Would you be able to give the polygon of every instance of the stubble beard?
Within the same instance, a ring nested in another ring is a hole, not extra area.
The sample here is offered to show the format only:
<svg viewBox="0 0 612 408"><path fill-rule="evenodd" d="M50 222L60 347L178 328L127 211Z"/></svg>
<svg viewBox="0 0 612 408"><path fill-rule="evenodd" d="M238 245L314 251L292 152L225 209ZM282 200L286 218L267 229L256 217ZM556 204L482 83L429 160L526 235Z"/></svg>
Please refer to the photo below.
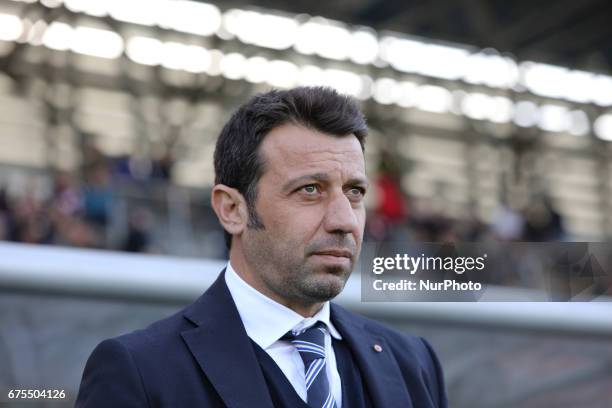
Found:
<svg viewBox="0 0 612 408"><path fill-rule="evenodd" d="M316 265L311 264L312 260L307 254L291 256L297 247L288 241L280 242L274 242L263 229L251 229L251 236L248 243L245 242L245 255L266 290L281 298L291 302L296 302L305 306L330 300L337 296L343 289L353 269L353 262L349 267Z"/></svg>

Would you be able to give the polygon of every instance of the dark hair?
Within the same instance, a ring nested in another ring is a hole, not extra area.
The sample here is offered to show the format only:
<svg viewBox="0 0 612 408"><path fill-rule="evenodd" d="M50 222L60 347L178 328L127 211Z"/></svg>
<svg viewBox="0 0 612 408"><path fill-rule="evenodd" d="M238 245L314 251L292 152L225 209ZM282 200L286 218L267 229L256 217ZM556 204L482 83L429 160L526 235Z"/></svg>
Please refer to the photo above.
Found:
<svg viewBox="0 0 612 408"><path fill-rule="evenodd" d="M249 228L264 228L255 210L255 203L257 195L257 183L264 171L265 164L258 153L258 149L264 138L274 128L290 123L310 128L323 133L340 137L352 134L356 136L363 150L367 133L366 120L354 98L340 94L331 88L323 87L299 87L287 90L274 90L256 95L238 109L224 126L217 141L214 154L215 184L223 184L236 189L245 197L249 215ZM229 250L231 243L231 235L225 230L225 240Z"/></svg>

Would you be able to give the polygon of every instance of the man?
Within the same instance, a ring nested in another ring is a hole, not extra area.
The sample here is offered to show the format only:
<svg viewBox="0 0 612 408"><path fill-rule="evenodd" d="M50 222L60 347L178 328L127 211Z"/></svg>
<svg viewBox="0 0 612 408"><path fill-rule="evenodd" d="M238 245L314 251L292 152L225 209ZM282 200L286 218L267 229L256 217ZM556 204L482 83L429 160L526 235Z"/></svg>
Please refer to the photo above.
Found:
<svg viewBox="0 0 612 408"><path fill-rule="evenodd" d="M178 313L142 330L102 342L94 351L85 368L76 407L229 407L233 408L312 407L360 408L365 407L446 407L446 401L440 364L430 346L422 339L401 334L328 302L342 291L360 252L365 220L364 195L368 187L363 154L367 126L354 100L326 88L298 88L286 91L273 91L255 96L234 114L222 131L215 150L216 181L210 201L226 233L230 261L215 283L195 302Z"/></svg>

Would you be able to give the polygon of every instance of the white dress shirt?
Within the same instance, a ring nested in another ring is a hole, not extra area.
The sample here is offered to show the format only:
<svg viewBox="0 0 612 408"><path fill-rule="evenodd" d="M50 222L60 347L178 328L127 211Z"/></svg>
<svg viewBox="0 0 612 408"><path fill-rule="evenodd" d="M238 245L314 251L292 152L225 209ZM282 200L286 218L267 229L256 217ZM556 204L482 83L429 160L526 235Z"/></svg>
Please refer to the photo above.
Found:
<svg viewBox="0 0 612 408"><path fill-rule="evenodd" d="M290 342L278 340L290 330L300 331L309 327L320 321L326 324L328 331L325 336L326 364L327 375L336 405L340 408L342 402L341 381L337 368L335 355L332 345L332 336L340 341L341 336L330 321L330 307L329 302L325 302L320 310L313 317L305 318L294 311L262 294L251 286L240 277L228 262L225 274L225 281L235 303L248 336L270 355L292 385L299 396L306 402L307 398L304 363L298 351Z"/></svg>

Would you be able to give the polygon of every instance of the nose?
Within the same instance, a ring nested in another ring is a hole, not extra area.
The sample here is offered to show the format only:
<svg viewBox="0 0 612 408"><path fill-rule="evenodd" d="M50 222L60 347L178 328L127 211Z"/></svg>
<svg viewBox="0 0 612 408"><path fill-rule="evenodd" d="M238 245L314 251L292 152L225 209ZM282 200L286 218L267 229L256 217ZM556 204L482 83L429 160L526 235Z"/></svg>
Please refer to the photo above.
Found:
<svg viewBox="0 0 612 408"><path fill-rule="evenodd" d="M359 230L359 220L357 210L351 204L350 200L346 197L344 193L338 193L333 196L328 205L324 221L324 227L327 233L342 234L352 234Z"/></svg>

